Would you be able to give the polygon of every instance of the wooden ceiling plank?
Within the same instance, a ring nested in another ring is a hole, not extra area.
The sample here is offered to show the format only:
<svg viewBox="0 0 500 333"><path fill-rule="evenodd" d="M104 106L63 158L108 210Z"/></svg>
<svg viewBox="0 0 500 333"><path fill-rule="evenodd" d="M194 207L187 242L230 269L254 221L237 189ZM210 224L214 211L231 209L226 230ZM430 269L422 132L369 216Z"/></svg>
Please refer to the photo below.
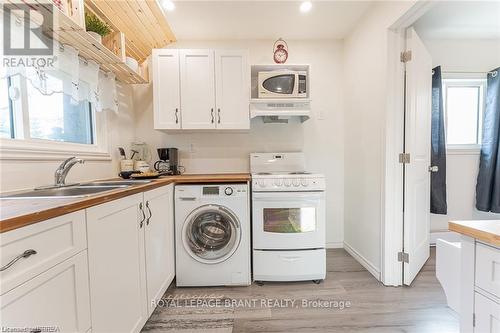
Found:
<svg viewBox="0 0 500 333"><path fill-rule="evenodd" d="M156 20L160 25L161 26L163 31L166 36L166 39L169 40L169 43L175 42L176 40L175 36L172 31L163 12L158 3L157 0L145 0L144 2L148 5L156 19Z"/></svg>
<svg viewBox="0 0 500 333"><path fill-rule="evenodd" d="M162 39L161 34L158 33L159 27L154 25L154 17L153 17L143 10L138 1L134 0L126 0L126 2L131 9L130 15L134 14L137 18L142 24L143 29L143 34L148 34L154 41L153 48L160 48L165 46L164 40Z"/></svg>

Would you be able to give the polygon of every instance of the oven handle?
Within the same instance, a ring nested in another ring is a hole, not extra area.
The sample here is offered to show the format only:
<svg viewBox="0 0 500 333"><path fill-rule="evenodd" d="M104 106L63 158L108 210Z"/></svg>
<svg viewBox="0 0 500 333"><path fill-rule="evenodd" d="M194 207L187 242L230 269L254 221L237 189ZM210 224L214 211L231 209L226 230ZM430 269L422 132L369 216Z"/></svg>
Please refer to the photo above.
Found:
<svg viewBox="0 0 500 333"><path fill-rule="evenodd" d="M325 198L325 192L316 192L252 192L252 199L258 201L262 201L270 199L274 201L277 200L287 201L304 199L309 200L320 200Z"/></svg>

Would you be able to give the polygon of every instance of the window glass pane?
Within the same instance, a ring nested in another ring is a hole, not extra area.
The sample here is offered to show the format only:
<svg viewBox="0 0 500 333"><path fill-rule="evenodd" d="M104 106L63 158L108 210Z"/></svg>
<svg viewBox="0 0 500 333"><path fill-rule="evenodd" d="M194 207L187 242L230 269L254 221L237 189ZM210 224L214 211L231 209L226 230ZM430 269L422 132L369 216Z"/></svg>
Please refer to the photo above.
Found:
<svg viewBox="0 0 500 333"><path fill-rule="evenodd" d="M302 208L263 208L264 227L264 231L278 233L300 233L314 231L316 226L315 207L304 207Z"/></svg>
<svg viewBox="0 0 500 333"><path fill-rule="evenodd" d="M27 85L29 118L30 126L30 134L31 138L87 144L93 144L93 137L92 114L89 102L81 102L77 105L72 104L70 96L60 93L55 93L51 95L43 95L29 83ZM58 81L61 87L54 89L62 90L62 81Z"/></svg>
<svg viewBox="0 0 500 333"><path fill-rule="evenodd" d="M446 104L447 122L447 144L478 144L478 120L480 96L480 88L476 86L477 87L448 87L446 92L447 106Z"/></svg>
<svg viewBox="0 0 500 333"><path fill-rule="evenodd" d="M11 115L12 117L11 110L11 105L9 96L8 91L9 87L7 78L4 79L0 79L0 137L5 138L12 138L11 120L12 122Z"/></svg>

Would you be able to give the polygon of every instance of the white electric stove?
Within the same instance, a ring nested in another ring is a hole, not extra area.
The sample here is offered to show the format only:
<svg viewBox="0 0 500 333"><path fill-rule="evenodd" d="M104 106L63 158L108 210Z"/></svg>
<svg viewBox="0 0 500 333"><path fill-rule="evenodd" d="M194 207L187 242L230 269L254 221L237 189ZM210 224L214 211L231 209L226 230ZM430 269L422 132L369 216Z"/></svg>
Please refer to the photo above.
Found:
<svg viewBox="0 0 500 333"><path fill-rule="evenodd" d="M303 153L297 152L289 153L251 153L250 158L250 167L252 174L252 188L253 218L252 222L253 238L253 275L255 281L289 281L312 280L318 283L326 276L325 227L325 177L320 174L312 174L305 172L305 159Z"/></svg>

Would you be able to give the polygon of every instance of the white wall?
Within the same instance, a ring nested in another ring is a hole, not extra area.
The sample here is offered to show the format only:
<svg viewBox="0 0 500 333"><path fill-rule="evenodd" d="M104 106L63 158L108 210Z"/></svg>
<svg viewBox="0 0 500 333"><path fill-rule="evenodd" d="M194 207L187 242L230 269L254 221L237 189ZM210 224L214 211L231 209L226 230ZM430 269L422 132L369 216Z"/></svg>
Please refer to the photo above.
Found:
<svg viewBox="0 0 500 333"><path fill-rule="evenodd" d="M431 214L431 231L448 230L448 221L456 219L460 220L469 219L500 219L500 214L487 213L479 211L475 208L475 189L479 163L479 151L448 151L447 160L447 191L448 215ZM442 71L475 72L487 72L500 66L500 40L449 39L445 40L435 39L428 39L424 42L433 59L433 66L442 66ZM446 78L446 72L442 75Z"/></svg>
<svg viewBox="0 0 500 333"><path fill-rule="evenodd" d="M288 63L305 63L311 65L311 91L313 115L311 119L302 124L297 122L289 124L264 124L259 120L253 120L250 132L230 133L211 132L179 133L153 130L152 89L150 85L134 87L134 101L136 110L137 126L136 138L140 141L146 141L155 149L159 147L179 147L181 164L185 166L188 173L249 172L249 153L259 151L269 152L276 151L304 151L307 158L309 171L325 173L327 181L327 246L341 246L343 239L343 204L344 144L342 90L343 86L342 63L342 42L333 40L303 41L295 41L287 40L290 52ZM274 40L246 40L244 41L185 41L176 43L169 46L176 48L236 48L249 50L251 64L272 63L272 47ZM319 110L323 116L323 120L318 119Z"/></svg>
<svg viewBox="0 0 500 333"><path fill-rule="evenodd" d="M68 175L67 182L75 182L105 178L109 178L116 177L119 171L117 147L121 146L125 147L129 147L135 136L132 91L132 86L117 84L117 90L119 101L119 110L116 114L111 111L106 111L108 129L107 127L108 143L112 159L107 161L88 161L82 165L75 165ZM60 161L48 160L24 161L0 160L0 192L22 189L30 189L34 187L46 185L54 183L54 172L62 160Z"/></svg>
<svg viewBox="0 0 500 333"><path fill-rule="evenodd" d="M380 276L381 262L381 224L382 220L384 167L385 160L384 145L386 115L388 48L388 28L412 6L413 2L401 2L379 2L359 23L355 29L345 40L344 48L345 116L345 179L344 240L346 247L354 251L363 264L376 276Z"/></svg>

